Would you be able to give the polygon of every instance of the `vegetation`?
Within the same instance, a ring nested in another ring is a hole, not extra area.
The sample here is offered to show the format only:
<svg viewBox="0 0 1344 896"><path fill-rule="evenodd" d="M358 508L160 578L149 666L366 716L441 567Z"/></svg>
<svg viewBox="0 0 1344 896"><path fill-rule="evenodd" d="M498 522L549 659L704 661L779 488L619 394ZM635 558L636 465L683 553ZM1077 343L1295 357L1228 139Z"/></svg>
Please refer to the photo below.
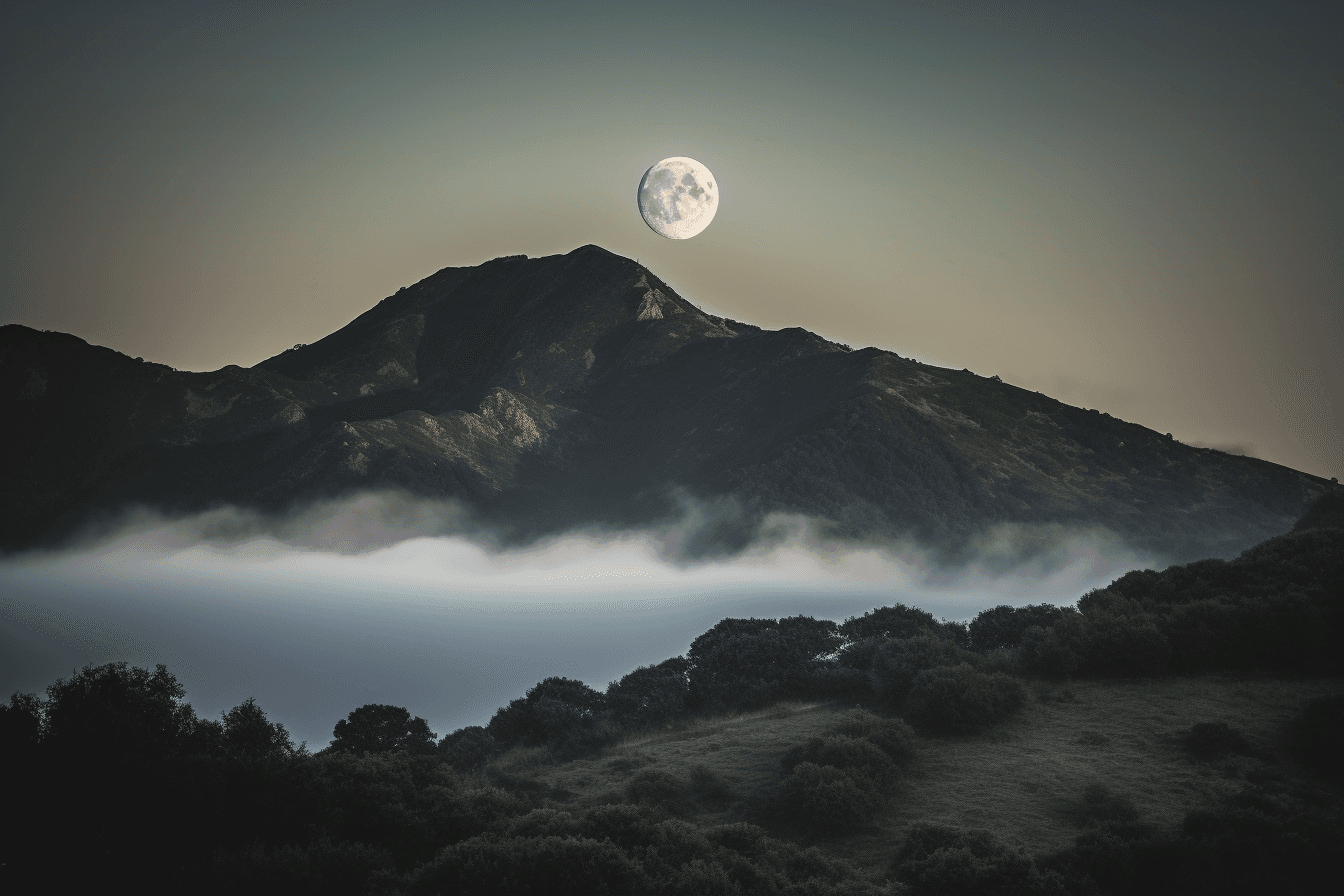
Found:
<svg viewBox="0 0 1344 896"><path fill-rule="evenodd" d="M16 693L0 711L0 757L8 773L0 878L5 891L66 890L123 881L140 891L371 893L1173 893L1304 892L1344 855L1339 785L1344 725L1338 654L1344 575L1344 531L1316 525L1270 540L1235 559L1131 573L1069 607L995 607L963 626L899 604L838 623L806 617L724 620L693 641L686 655L635 670L600 691L573 679L549 677L478 725L438 737L405 708L370 703L335 723L331 745L313 754L250 699L215 719L199 719L166 667L90 666L36 695Z"/></svg>

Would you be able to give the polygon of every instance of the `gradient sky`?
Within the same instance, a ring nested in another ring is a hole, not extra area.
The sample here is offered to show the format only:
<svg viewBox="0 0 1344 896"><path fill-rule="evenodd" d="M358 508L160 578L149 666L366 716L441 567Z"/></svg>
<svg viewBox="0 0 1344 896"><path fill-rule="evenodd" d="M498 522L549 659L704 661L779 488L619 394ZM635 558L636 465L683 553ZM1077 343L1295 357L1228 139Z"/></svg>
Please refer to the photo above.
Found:
<svg viewBox="0 0 1344 896"><path fill-rule="evenodd" d="M588 242L639 259L703 309L767 327L801 326L855 347L873 345L930 363L975 371L1205 445L1238 450L1327 477L1344 475L1344 32L1335 4L1215 3L898 4L894 3L254 3L30 4L10 0L0 11L0 322L71 332L91 342L191 371L248 364L335 330L385 296L446 266L472 265L502 254L562 254ZM679 154L703 161L721 183L721 206L710 228L689 242L660 239L639 219L634 190L650 163Z"/></svg>

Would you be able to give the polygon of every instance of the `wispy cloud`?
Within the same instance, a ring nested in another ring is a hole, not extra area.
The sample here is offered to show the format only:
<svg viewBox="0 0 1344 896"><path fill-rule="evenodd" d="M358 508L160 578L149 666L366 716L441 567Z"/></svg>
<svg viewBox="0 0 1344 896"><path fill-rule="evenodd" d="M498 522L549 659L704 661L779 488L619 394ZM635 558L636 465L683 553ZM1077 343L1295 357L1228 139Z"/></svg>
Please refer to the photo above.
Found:
<svg viewBox="0 0 1344 896"><path fill-rule="evenodd" d="M336 720L363 702L395 702L431 719L439 732L486 720L494 709L548 675L576 676L598 687L634 668L682 652L693 638L725 616L809 615L839 619L899 601L959 620L995 604L1064 603L1148 561L1102 531L1071 532L1059 527L1001 527L990 532L953 565L914 544L845 542L825 537L823 527L803 517L770 516L754 530L755 537L734 553L702 551L707 535L738 518L735 508L686 501L680 518L660 526L620 531L579 530L512 546L456 504L372 492L275 516L230 507L178 518L137 510L92 529L61 550L13 556L0 564L0 635L14 648L0 664L0 689L40 689L79 662L165 662L183 680L198 711L213 715L252 695L302 737L323 744Z"/></svg>

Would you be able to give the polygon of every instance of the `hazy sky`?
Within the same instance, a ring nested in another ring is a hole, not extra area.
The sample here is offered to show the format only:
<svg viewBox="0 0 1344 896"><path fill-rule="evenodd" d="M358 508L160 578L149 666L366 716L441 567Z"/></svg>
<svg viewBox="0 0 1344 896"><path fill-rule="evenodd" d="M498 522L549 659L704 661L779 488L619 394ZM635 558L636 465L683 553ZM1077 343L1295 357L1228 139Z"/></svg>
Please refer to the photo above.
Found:
<svg viewBox="0 0 1344 896"><path fill-rule="evenodd" d="M1218 3L559 3L69 4L6 2L0 10L0 321L65 331L130 354L193 370L248 364L333 331L387 295L438 270L514 253L554 255L590 242L644 262L687 298L710 311L773 328L799 325L855 347L873 345L942 366L965 368L1204 444L1240 449L1317 475L1344 476L1344 30L1332 4ZM706 163L721 184L721 206L711 227L689 242L660 239L638 217L634 190L650 163L679 154Z"/></svg>

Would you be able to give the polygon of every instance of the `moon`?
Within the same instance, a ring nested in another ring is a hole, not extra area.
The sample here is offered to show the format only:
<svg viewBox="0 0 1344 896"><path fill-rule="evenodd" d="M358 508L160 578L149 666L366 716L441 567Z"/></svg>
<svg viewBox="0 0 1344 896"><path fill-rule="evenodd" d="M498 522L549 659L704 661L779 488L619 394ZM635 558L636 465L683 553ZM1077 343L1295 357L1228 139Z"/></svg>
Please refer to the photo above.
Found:
<svg viewBox="0 0 1344 896"><path fill-rule="evenodd" d="M666 238L682 240L691 238L703 231L711 222L717 210L719 193L717 181L709 170L699 162L689 157L671 157L658 162L647 170L641 180L637 195L638 206L643 219L653 231Z"/></svg>

